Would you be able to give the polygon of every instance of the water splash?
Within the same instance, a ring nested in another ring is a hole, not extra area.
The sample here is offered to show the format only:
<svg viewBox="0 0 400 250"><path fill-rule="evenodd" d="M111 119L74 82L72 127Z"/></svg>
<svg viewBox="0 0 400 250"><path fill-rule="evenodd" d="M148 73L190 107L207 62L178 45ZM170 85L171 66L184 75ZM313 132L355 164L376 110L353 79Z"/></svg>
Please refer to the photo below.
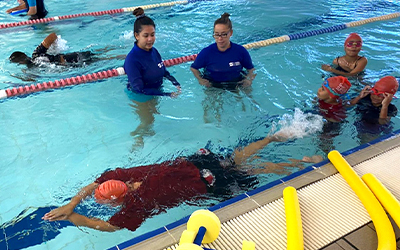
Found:
<svg viewBox="0 0 400 250"><path fill-rule="evenodd" d="M284 114L280 120L272 125L271 133L276 132L277 135L284 137L288 139L302 138L308 135L313 134L322 130L323 124L323 117L319 115L315 114L307 113L302 112L300 109L296 108L294 114Z"/></svg>
<svg viewBox="0 0 400 250"><path fill-rule="evenodd" d="M59 35L58 34L57 39L49 48L47 52L49 54L54 55L59 54L67 50L69 47L66 40L61 38L61 35Z"/></svg>
<svg viewBox="0 0 400 250"><path fill-rule="evenodd" d="M118 38L121 40L132 40L132 39L134 36L133 31L124 31L123 34Z"/></svg>

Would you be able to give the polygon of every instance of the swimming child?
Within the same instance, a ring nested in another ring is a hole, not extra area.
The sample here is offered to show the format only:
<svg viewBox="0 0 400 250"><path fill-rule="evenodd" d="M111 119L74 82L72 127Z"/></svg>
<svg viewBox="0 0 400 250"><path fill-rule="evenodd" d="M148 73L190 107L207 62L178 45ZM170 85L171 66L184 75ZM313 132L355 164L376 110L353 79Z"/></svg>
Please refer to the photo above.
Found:
<svg viewBox="0 0 400 250"><path fill-rule="evenodd" d="M322 85L318 90L317 94L319 107L321 115L327 120L331 122L340 122L346 118L346 113L341 96L347 93L351 86L351 84L346 77L340 76L334 76L336 77L331 77L324 81Z"/></svg>
<svg viewBox="0 0 400 250"><path fill-rule="evenodd" d="M391 76L386 76L377 81L373 87L369 86L365 86L361 93L356 98L352 99L350 103L353 105L357 104L356 111L357 113L361 114L361 121L372 124L388 124L391 118L397 115L397 109L395 105L391 104L391 102L397 90L398 90L399 84L395 77Z"/></svg>
<svg viewBox="0 0 400 250"><path fill-rule="evenodd" d="M57 40L57 35L54 33L49 34L34 51L31 57L20 51L13 52L9 58L10 61L14 63L25 64L29 67L34 65L40 62L48 62L57 64L61 65L74 64L82 64L85 62L92 61L95 54L90 51L76 52L64 54L60 54L52 55L48 54L47 52L51 45Z"/></svg>
<svg viewBox="0 0 400 250"><path fill-rule="evenodd" d="M365 68L367 64L367 59L363 56L359 56L359 52L361 51L362 45L362 38L356 33L351 33L346 39L344 45L345 55L334 59L333 63L336 67L334 68L327 64L323 64L321 67L323 70L331 72L337 75L348 76L355 76L362 72Z"/></svg>

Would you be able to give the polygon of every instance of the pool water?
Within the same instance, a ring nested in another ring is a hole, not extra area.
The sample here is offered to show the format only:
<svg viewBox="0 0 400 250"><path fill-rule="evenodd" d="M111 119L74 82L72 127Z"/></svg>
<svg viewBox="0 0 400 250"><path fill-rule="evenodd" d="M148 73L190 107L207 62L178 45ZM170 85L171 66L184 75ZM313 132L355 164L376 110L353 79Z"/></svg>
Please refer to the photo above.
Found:
<svg viewBox="0 0 400 250"><path fill-rule="evenodd" d="M227 91L216 89L205 89L198 84L189 69L190 62L168 68L182 85L182 94L176 99L165 97L157 98L153 124L141 133L132 135L140 123L135 106L126 90L127 76L119 76L97 82L0 101L0 193L1 197L0 224L9 225L22 212L31 207L28 213L38 207L60 206L105 170L160 162L181 155L188 155L207 145L215 151L228 152L234 148L263 137L278 127L282 119L308 135L288 142L269 145L257 155L263 159L276 162L284 161L288 158L300 158L304 155L321 154L325 156L329 149L344 151L376 138L379 134L360 139L355 125L357 118L353 109L348 109L348 116L336 136L318 136L319 124L315 115L310 121L304 118L310 113L317 113L315 106L316 92L326 74L320 68L321 64L331 62L334 58L343 54L343 42L349 33L358 32L364 40L362 55L369 59L363 79L350 79L353 84L350 95L356 95L365 84L374 82L385 75L400 76L399 19L392 19L335 32L250 50L257 76L250 91ZM287 34L317 29L397 12L400 4L396 1L298 1L253 0L249 1L205 1L145 11L156 22L157 38L155 45L165 60L198 53L202 48L213 42L212 23L224 12L230 13L234 31L232 41L241 44L245 44ZM104 60L80 67L69 68L52 65L32 69L9 63L8 58L13 51L19 50L29 54L50 32L56 32L65 42L63 49L67 52L109 48L101 57L113 57L127 54L133 46L133 16L127 13L110 16L87 17L33 26L26 26L0 30L0 89L76 76L123 66L123 59ZM208 206L214 202L204 202L198 205L184 204L148 220L134 232L123 230L113 233L98 232L91 229L61 226L57 235L57 225L41 224L49 228L46 236L28 249L105 249L181 218L200 208ZM55 16L159 3L155 0L137 1L63 1L45 0L50 16ZM0 1L0 22L5 23L21 21L27 18L7 15L4 11L14 6L16 1ZM260 185L283 177L277 174L259 175ZM383 133L400 128L399 117L394 117ZM89 214L98 209L91 199L85 202ZM105 219L115 210L107 208L100 215ZM164 89L174 91L172 84L165 80ZM30 231L19 234L21 241L29 236ZM23 246L13 242L8 249L17 249ZM399 105L396 98L392 103Z"/></svg>

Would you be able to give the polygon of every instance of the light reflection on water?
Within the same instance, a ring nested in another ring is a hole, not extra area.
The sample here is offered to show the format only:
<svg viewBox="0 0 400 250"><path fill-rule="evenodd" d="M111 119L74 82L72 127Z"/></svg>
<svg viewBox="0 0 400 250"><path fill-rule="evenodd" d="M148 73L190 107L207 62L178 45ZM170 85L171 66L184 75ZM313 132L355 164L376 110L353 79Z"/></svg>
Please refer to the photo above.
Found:
<svg viewBox="0 0 400 250"><path fill-rule="evenodd" d="M175 66L168 69L182 85L183 93L177 99L159 98L152 128L154 135L144 137L143 146L135 147L131 134L139 124L139 119L125 90L126 77L122 76L65 89L45 92L22 98L6 100L0 103L0 142L0 177L2 201L0 222L9 221L29 206L58 206L106 169L155 163L181 155L189 155L208 144L213 150L229 153L235 148L268 135L284 115L295 115L295 107L306 113L315 113L315 94L326 74L319 68L321 64L331 62L334 58L343 54L343 41L351 31L359 33L364 39L362 55L366 56L369 62L364 76L360 79L352 79L353 87L351 94L357 94L365 84L372 83L386 75L400 76L399 68L400 54L398 20L393 19L331 33L250 50L258 74L249 93L217 90L204 90L196 81L189 70L190 63ZM395 12L399 5L385 1L363 1L350 3L346 1L288 1L280 3L259 0L255 1L212 1L147 11L157 24L157 40L155 45L165 60L196 53L212 42L212 23L224 12L230 12L234 27L233 42L244 44L286 34L296 33ZM17 77L26 76L38 82L70 77L123 66L123 60L103 61L78 68L44 67L29 69L9 63L7 59L12 51L19 50L30 53L50 31L60 34L72 51L113 47L105 56L128 54L133 44L132 28L134 20L130 14L83 18L57 23L12 29L0 30L0 89L28 84ZM340 126L339 135L329 136L310 135L283 143L272 144L258 154L262 159L277 162L313 154L322 154L331 149L343 151L359 145L361 141L356 132L354 112L350 108L347 121ZM173 221L198 209L192 204L185 204L147 221L134 233L124 231L108 234L91 231L83 236L79 230L69 227L54 239L47 242L48 246L67 245L95 249L108 247ZM109 6L109 1L96 1L96 5L74 1L56 3L51 1L46 2L51 16L155 3L155 0L144 3L139 1L118 1ZM26 19L0 14L0 22L12 22ZM262 184L282 176L275 174L260 176ZM392 130L400 128L398 117L392 119ZM2 8L12 7L13 1L2 2ZM164 89L173 91L173 86L167 81ZM208 203L202 203L198 207L206 207Z"/></svg>

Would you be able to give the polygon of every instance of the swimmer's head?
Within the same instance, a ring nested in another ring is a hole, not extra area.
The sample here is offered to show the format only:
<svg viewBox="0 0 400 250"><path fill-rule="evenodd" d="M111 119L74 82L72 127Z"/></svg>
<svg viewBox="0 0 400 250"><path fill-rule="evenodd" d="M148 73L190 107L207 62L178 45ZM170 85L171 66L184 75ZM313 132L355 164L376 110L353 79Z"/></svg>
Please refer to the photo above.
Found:
<svg viewBox="0 0 400 250"><path fill-rule="evenodd" d="M397 91L399 87L399 84L395 77L391 76L386 76L377 81L373 88L372 89L372 94L377 95L381 94L379 93L384 93L395 94Z"/></svg>
<svg viewBox="0 0 400 250"><path fill-rule="evenodd" d="M14 52L10 55L9 60L14 63L25 64L30 64L31 62L31 58L29 57L24 53L19 51L15 51L17 52Z"/></svg>
<svg viewBox="0 0 400 250"><path fill-rule="evenodd" d="M350 88L351 84L346 77L340 76L334 76L336 77L331 77L329 78L323 83L322 88L324 88L329 94L330 98L337 99L342 95L346 94Z"/></svg>
<svg viewBox="0 0 400 250"><path fill-rule="evenodd" d="M122 203L126 194L128 190L128 189L127 185L123 182L118 180L109 180L105 182L104 182L97 187L95 191L95 198L98 203Z"/></svg>
<svg viewBox="0 0 400 250"><path fill-rule="evenodd" d="M148 25L152 26L155 28L156 27L154 22L150 17L146 16L143 9L139 7L133 11L133 15L137 18L136 19L134 23L134 33L140 34L139 33L143 30L143 26Z"/></svg>

